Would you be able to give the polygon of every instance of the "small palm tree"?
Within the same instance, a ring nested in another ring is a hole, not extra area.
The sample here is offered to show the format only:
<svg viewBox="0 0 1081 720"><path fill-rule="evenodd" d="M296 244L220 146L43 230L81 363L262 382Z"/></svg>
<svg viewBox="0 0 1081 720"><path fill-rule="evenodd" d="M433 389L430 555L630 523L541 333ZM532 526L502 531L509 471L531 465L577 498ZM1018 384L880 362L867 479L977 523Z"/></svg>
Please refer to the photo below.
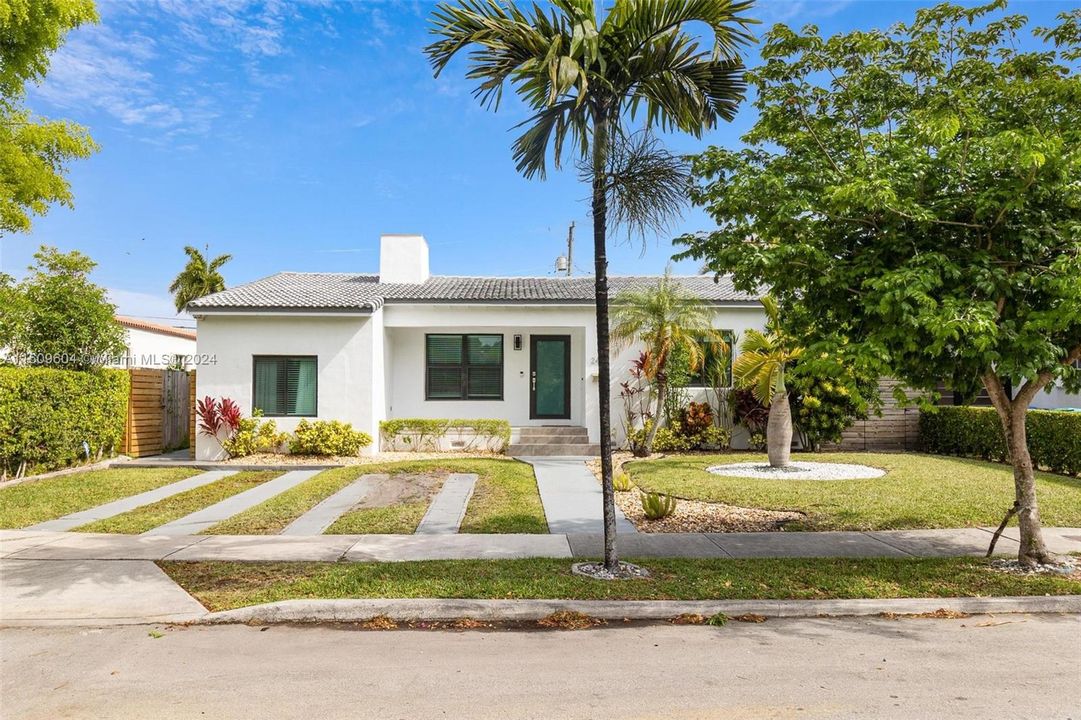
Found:
<svg viewBox="0 0 1081 720"><path fill-rule="evenodd" d="M620 568L615 545L615 509L612 482L607 261L606 242L613 182L609 172L612 147L629 134L624 124L638 118L646 129L653 126L699 135L722 120L732 120L745 93L744 68L738 51L754 39L747 27L755 21L745 16L752 0L617 0L601 19L595 0L552 0L551 8L491 0L459 0L439 3L432 14L432 32L440 38L425 49L437 76L457 54L467 52L470 66L465 77L480 82L474 93L484 107L497 108L505 86L510 84L534 114L521 124L526 129L512 146L517 169L527 177L544 177L549 153L558 167L566 149L584 164L592 190L600 440L605 541L604 566L610 571ZM712 41L706 49L686 30L697 22L710 30ZM613 220L630 211L614 207Z"/></svg>
<svg viewBox="0 0 1081 720"><path fill-rule="evenodd" d="M707 305L688 293L666 272L655 287L642 290L622 292L613 302L613 321L611 332L614 341L626 343L639 340L646 346L644 372L656 391L656 410L642 446L634 449L636 454L648 456L651 452L660 421L661 411L667 390L667 363L674 353L681 352L685 353L693 370L702 367L705 361L704 344L710 344L725 353L727 347L720 333L713 328L711 311Z"/></svg>
<svg viewBox="0 0 1081 720"><path fill-rule="evenodd" d="M187 246L183 249L189 259L183 270L179 273L169 287L169 292L173 294L177 311L181 312L190 302L225 289L225 283L219 269L233 257L229 254L224 254L210 260L206 256L193 246Z"/></svg>
<svg viewBox="0 0 1081 720"><path fill-rule="evenodd" d="M755 330L747 330L733 368L735 382L742 387L749 387L757 400L769 409L767 428L767 452L771 467L783 467L789 464L793 431L791 412L785 380L786 366L800 357L805 349L796 345L781 331L779 310L776 301L769 295L761 299L768 319L766 333Z"/></svg>

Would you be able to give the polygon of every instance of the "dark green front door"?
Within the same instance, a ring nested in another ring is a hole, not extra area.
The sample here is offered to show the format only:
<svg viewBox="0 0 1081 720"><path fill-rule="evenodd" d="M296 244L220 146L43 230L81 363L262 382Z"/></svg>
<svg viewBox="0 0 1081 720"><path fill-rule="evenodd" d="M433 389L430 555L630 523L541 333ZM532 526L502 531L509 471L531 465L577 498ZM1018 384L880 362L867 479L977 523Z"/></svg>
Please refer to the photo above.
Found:
<svg viewBox="0 0 1081 720"><path fill-rule="evenodd" d="M570 419L570 336L554 335L533 335L530 339L530 418L535 419Z"/></svg>

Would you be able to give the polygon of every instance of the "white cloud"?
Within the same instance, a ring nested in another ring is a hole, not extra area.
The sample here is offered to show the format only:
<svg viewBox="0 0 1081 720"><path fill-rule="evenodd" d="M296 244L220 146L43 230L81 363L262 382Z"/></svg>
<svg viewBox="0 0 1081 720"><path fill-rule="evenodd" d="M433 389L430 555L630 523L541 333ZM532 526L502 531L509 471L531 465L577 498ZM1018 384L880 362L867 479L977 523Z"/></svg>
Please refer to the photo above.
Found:
<svg viewBox="0 0 1081 720"><path fill-rule="evenodd" d="M774 23L783 23L795 25L801 25L819 18L832 16L851 4L853 0L762 0L754 8L760 19L767 27Z"/></svg>

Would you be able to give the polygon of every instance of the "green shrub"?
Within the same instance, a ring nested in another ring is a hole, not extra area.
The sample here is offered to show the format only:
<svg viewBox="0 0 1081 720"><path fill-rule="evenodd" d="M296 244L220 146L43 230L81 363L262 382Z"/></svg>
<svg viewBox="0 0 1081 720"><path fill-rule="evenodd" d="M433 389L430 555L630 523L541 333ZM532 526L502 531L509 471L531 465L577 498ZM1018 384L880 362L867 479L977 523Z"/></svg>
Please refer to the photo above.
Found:
<svg viewBox="0 0 1081 720"><path fill-rule="evenodd" d="M86 459L83 442L89 446L90 460L114 454L122 442L126 418L130 383L127 371L110 369L83 371L43 368L0 367L0 470L4 475L42 472L67 466Z"/></svg>
<svg viewBox="0 0 1081 720"><path fill-rule="evenodd" d="M994 408L955 406L945 406L930 412L921 412L919 423L920 447L930 453L971 457L997 461L1007 461L1008 454L1002 426ZM1070 475L1081 475L1081 413L1044 410L1029 410L1026 425L1029 449L1035 466Z"/></svg>
<svg viewBox="0 0 1081 720"><path fill-rule="evenodd" d="M710 426L702 431L699 437L701 447L707 447L711 449L717 449L726 450L730 449L731 441L731 431L725 428L716 426Z"/></svg>
<svg viewBox="0 0 1081 720"><path fill-rule="evenodd" d="M676 508L677 502L674 497L650 492L642 495L641 500L644 513L647 519L652 520L658 520L670 516Z"/></svg>
<svg viewBox="0 0 1081 720"><path fill-rule="evenodd" d="M352 456L358 454L360 449L371 444L372 438L366 433L352 429L351 424L338 421L315 421L301 420L297 426L289 445L290 453L301 455L336 456Z"/></svg>
<svg viewBox="0 0 1081 720"><path fill-rule="evenodd" d="M240 419L236 430L231 437L221 443L224 450L233 458L247 456L259 453L267 453L276 451L290 439L288 433L278 432L275 421L261 419L261 411L256 410L250 418Z"/></svg>
<svg viewBox="0 0 1081 720"><path fill-rule="evenodd" d="M498 419L452 419L400 418L380 422L380 430L386 449L406 449L410 451L438 450L442 439L453 433L462 444L461 449L467 451L480 448L501 453L510 442L511 428L509 421Z"/></svg>
<svg viewBox="0 0 1081 720"><path fill-rule="evenodd" d="M690 432L682 422L676 421L665 427L658 429L651 449L655 452L684 452L702 448L707 446L712 449L728 449L731 441L729 430L711 425L704 428L699 427L694 433ZM627 444L631 448L643 446L647 434L652 426L652 420L647 420L644 427L635 429L628 435Z"/></svg>

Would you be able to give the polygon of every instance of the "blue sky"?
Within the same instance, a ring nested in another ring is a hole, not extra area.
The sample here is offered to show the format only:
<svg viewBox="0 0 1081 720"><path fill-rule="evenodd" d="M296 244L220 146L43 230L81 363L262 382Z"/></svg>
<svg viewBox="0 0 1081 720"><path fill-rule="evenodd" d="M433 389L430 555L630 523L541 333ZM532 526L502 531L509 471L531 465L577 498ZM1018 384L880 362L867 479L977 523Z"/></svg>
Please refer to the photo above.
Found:
<svg viewBox="0 0 1081 720"><path fill-rule="evenodd" d="M30 105L45 116L70 118L89 127L102 151L70 168L76 209L58 208L36 222L32 234L3 238L1 269L20 276L40 243L84 251L100 263L94 278L109 289L121 312L157 319L175 318L166 288L183 263L182 246L191 244L236 256L224 269L232 286L282 270L372 271L378 268L378 237L385 232L425 234L431 246L432 271L437 274L546 275L563 249L567 225L574 220L579 228L575 266L581 275L591 272L591 240L586 188L578 183L573 169L550 173L546 182L527 181L516 174L511 157L512 127L527 115L510 97L496 114L479 108L459 62L435 80L420 49L429 41L425 20L433 4L420 2L291 2L235 0L131 0L100 2L101 24L77 30L56 56L47 82L31 91ZM765 23L818 24L825 33L884 26L911 18L920 3L837 0L768 0L753 13ZM619 274L661 272L673 254L669 236L612 245L610 271ZM673 135L666 140L672 149L689 153L713 144L732 146L755 119L748 105L736 120L699 139ZM1011 8L1044 23L1072 2L1015 2ZM691 209L675 232L710 228L709 218ZM693 263L676 267L693 273Z"/></svg>

